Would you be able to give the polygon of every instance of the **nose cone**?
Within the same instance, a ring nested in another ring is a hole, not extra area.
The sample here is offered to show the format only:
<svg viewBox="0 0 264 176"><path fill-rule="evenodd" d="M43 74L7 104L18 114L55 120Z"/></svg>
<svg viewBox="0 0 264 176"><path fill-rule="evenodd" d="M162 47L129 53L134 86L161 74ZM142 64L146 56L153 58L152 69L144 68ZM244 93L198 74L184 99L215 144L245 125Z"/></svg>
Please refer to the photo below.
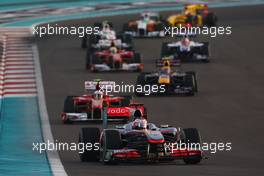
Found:
<svg viewBox="0 0 264 176"><path fill-rule="evenodd" d="M149 143L156 143L154 144L164 143L165 141L164 137L163 136L160 131L147 131L146 133L148 140Z"/></svg>

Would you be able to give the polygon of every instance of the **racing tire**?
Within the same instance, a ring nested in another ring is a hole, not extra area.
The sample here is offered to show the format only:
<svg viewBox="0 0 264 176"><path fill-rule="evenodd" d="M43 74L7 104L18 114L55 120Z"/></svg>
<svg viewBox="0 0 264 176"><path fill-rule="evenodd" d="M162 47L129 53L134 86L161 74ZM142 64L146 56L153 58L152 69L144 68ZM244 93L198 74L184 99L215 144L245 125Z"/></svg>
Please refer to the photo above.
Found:
<svg viewBox="0 0 264 176"><path fill-rule="evenodd" d="M100 133L100 129L95 127L90 127L88 128L82 128L79 134L79 143L84 143L84 146L86 146L86 144L91 144L94 146L97 142L99 147ZM98 147L98 150L95 150L95 148L92 148L92 150L84 150L84 152L83 153L79 153L80 159L83 162L94 162L99 161L100 157L100 151Z"/></svg>
<svg viewBox="0 0 264 176"><path fill-rule="evenodd" d="M133 44L132 36L128 34L124 34L122 37L122 42L129 44L133 45L131 44Z"/></svg>
<svg viewBox="0 0 264 176"><path fill-rule="evenodd" d="M87 49L86 60L86 69L90 69L91 61L91 56L89 51Z"/></svg>
<svg viewBox="0 0 264 176"><path fill-rule="evenodd" d="M85 49L86 47L87 49L87 35L84 35L82 38L81 48Z"/></svg>
<svg viewBox="0 0 264 176"><path fill-rule="evenodd" d="M205 17L204 21L205 19L205 24L203 24L209 27L216 26L217 22L217 18L215 14L211 12Z"/></svg>
<svg viewBox="0 0 264 176"><path fill-rule="evenodd" d="M198 22L198 20L197 16L193 15L187 15L187 19L186 22L191 24L193 26L197 26Z"/></svg>
<svg viewBox="0 0 264 176"><path fill-rule="evenodd" d="M163 31L164 29L164 25L162 23L158 23L155 27L155 31Z"/></svg>
<svg viewBox="0 0 264 176"><path fill-rule="evenodd" d="M130 23L126 23L124 24L123 25L123 32L127 32L125 31L129 32L136 31L137 30L136 26L134 26L130 27L129 24Z"/></svg>
<svg viewBox="0 0 264 176"><path fill-rule="evenodd" d="M161 58L171 55L171 54L167 46L168 44L169 43L165 42L163 44L162 42L161 54Z"/></svg>
<svg viewBox="0 0 264 176"><path fill-rule="evenodd" d="M145 75L148 73L143 73L139 74L137 78L136 85L141 85L142 87L146 84L145 77ZM145 94L142 92L137 92L135 89L135 95L139 97L143 97Z"/></svg>
<svg viewBox="0 0 264 176"><path fill-rule="evenodd" d="M195 143L197 144L198 143L200 144L201 143L201 139L200 134L198 130L199 129L193 128L184 128L183 130L184 136L185 140L184 138L186 144L189 143L187 144ZM184 162L187 164L197 164L201 162L202 158L202 156L196 156L194 157L190 157L184 158Z"/></svg>
<svg viewBox="0 0 264 176"><path fill-rule="evenodd" d="M131 102L132 96L130 95L123 95L125 96L121 96L124 98L121 103L121 106L125 106L123 107L128 106L130 105L130 100Z"/></svg>
<svg viewBox="0 0 264 176"><path fill-rule="evenodd" d="M122 144L122 140L120 132L117 130L105 130L104 135L103 143L104 150L108 151L109 150L115 150L122 149L123 145ZM112 160L114 159L105 160L105 156L103 156L103 160L104 164L116 164L119 162Z"/></svg>
<svg viewBox="0 0 264 176"><path fill-rule="evenodd" d="M142 62L141 59L141 54L139 53L135 53L134 56L133 62L136 63L141 63Z"/></svg>
<svg viewBox="0 0 264 176"><path fill-rule="evenodd" d="M74 108L74 102L73 98L77 96L67 96L64 101L64 105L63 110L65 113L73 113L75 111Z"/></svg>
<svg viewBox="0 0 264 176"><path fill-rule="evenodd" d="M210 50L209 43L207 42L205 42L203 47L201 49L201 54L208 56L207 57L207 59L203 60L203 61L207 63L211 61L209 59L210 54Z"/></svg>
<svg viewBox="0 0 264 176"><path fill-rule="evenodd" d="M90 47L93 43L94 44L98 43L99 39L99 36L97 35L90 35L89 40Z"/></svg>
<svg viewBox="0 0 264 176"><path fill-rule="evenodd" d="M73 98L77 96L67 96L64 101L64 105L63 110L64 113L74 113L75 111L74 102ZM63 123L66 124L70 124L73 122L68 119L67 120L63 120Z"/></svg>
<svg viewBox="0 0 264 176"><path fill-rule="evenodd" d="M93 64L102 64L103 62L102 63L102 58L95 56L97 55L92 55L91 62Z"/></svg>
<svg viewBox="0 0 264 176"><path fill-rule="evenodd" d="M103 115L102 110L103 109L98 108L94 108L93 111L93 119L96 120L101 120Z"/></svg>
<svg viewBox="0 0 264 176"><path fill-rule="evenodd" d="M190 158L192 159L188 158L185 158L184 160L185 164L193 164L191 165L197 164L201 162L202 158L197 156L198 157Z"/></svg>
<svg viewBox="0 0 264 176"><path fill-rule="evenodd" d="M103 26L102 27L102 23L94 23L94 27L99 27L100 29L101 30Z"/></svg>
<svg viewBox="0 0 264 176"><path fill-rule="evenodd" d="M195 92L198 92L197 78L196 72L190 71L191 72L186 72L187 74L192 75L192 82L193 88Z"/></svg>
<svg viewBox="0 0 264 176"><path fill-rule="evenodd" d="M128 31L129 31L129 27L128 23L124 23L126 24L123 24L123 32Z"/></svg>

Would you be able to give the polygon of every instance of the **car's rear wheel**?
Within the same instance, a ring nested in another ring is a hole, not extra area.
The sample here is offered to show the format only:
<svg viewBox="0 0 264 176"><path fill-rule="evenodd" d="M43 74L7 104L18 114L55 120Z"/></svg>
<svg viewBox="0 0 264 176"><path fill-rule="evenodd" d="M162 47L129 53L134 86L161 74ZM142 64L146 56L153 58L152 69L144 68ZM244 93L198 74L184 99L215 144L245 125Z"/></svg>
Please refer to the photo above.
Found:
<svg viewBox="0 0 264 176"><path fill-rule="evenodd" d="M87 49L86 60L86 69L90 69L91 61L91 56L89 51Z"/></svg>
<svg viewBox="0 0 264 176"><path fill-rule="evenodd" d="M82 145L86 146L91 145L93 146L91 150L87 150L85 146L83 153L79 153L80 158L82 162L95 161L99 161L100 153L99 147L100 133L100 129L95 127L90 127L88 128L82 128L79 134L79 144L82 143ZM93 147L96 145L98 147ZM81 150L80 152L82 152Z"/></svg>
<svg viewBox="0 0 264 176"><path fill-rule="evenodd" d="M198 92L197 77L195 72L191 71L190 72L186 72L187 74L187 78L186 78L188 83L187 84L192 86L194 91L194 92Z"/></svg>
<svg viewBox="0 0 264 176"><path fill-rule="evenodd" d="M102 114L102 109L98 108L94 108L93 111L93 117L91 117L95 120L101 120L102 118L103 112Z"/></svg>
<svg viewBox="0 0 264 176"><path fill-rule="evenodd" d="M140 53L136 53L134 54L133 63L141 63L142 61L141 62L141 57Z"/></svg>
<svg viewBox="0 0 264 176"><path fill-rule="evenodd" d="M83 49L87 48L87 34L86 34L82 37L82 41L81 46Z"/></svg>
<svg viewBox="0 0 264 176"><path fill-rule="evenodd" d="M203 25L207 25L209 27L216 26L217 22L217 18L215 14L211 12L205 17L204 21L205 19L205 24Z"/></svg>

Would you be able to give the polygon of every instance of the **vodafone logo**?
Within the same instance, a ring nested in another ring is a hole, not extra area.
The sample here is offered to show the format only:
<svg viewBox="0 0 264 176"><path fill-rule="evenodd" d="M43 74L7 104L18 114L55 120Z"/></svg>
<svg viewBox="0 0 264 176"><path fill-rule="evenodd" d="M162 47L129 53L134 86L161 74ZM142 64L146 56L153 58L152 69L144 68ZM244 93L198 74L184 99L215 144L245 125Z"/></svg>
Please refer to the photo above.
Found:
<svg viewBox="0 0 264 176"><path fill-rule="evenodd" d="M107 113L112 114L122 114L130 112L129 111L129 110L121 108L113 108L109 109L109 107Z"/></svg>

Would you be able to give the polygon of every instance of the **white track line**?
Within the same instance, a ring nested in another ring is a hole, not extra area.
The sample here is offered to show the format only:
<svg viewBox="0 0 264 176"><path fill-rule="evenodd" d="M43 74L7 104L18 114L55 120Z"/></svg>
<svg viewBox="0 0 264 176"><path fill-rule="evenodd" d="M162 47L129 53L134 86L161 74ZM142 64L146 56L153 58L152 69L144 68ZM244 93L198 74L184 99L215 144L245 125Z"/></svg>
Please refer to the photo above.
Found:
<svg viewBox="0 0 264 176"><path fill-rule="evenodd" d="M49 140L50 142L54 142L54 139L51 130L48 114L46 104L45 95L44 91L40 64L38 50L36 45L33 45L32 48L34 56L35 62L36 78L38 97L39 109L40 113L41 123L44 141L46 142ZM54 176L67 176L67 174L61 161L57 151L52 151L48 150L47 153L47 157L49 161L52 172Z"/></svg>

